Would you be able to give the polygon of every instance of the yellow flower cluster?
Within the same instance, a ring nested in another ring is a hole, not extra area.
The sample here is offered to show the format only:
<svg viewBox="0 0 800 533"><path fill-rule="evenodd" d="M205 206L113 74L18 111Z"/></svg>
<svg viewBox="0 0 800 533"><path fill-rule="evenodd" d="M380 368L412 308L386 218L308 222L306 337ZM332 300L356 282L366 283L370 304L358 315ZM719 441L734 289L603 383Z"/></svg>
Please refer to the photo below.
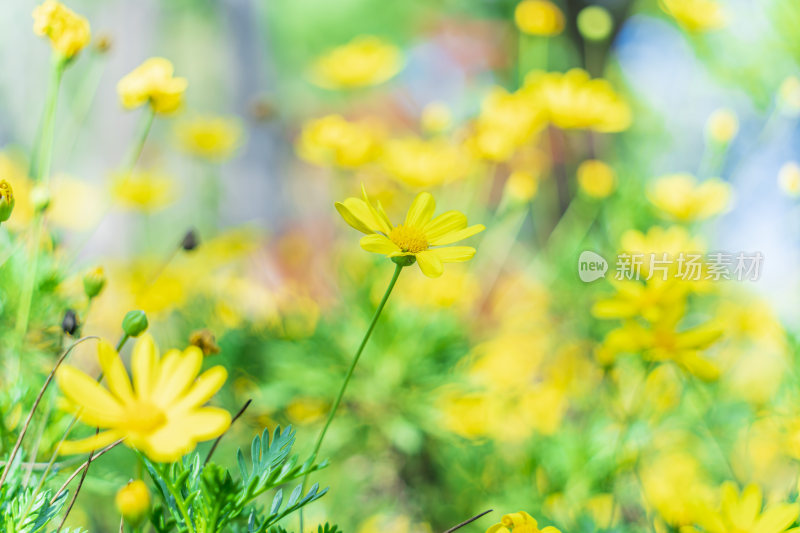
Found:
<svg viewBox="0 0 800 533"><path fill-rule="evenodd" d="M117 85L117 90L122 106L127 109L133 109L149 103L153 112L161 114L166 114L174 112L182 105L184 93L188 85L186 78L172 76L175 69L169 60L159 57L154 57L147 60L120 80Z"/></svg>
<svg viewBox="0 0 800 533"><path fill-rule="evenodd" d="M495 524L487 529L486 533L560 533L560 530L551 526L539 529L537 520L524 511L508 514L503 516L500 523Z"/></svg>
<svg viewBox="0 0 800 533"><path fill-rule="evenodd" d="M382 129L377 123L369 121L352 122L339 115L329 115L309 121L304 125L296 145L296 150L299 156L308 161L321 166L337 166L345 168L355 168L375 160L379 153L379 142L382 136Z"/></svg>
<svg viewBox="0 0 800 533"><path fill-rule="evenodd" d="M89 22L83 17L75 13L56 0L47 0L33 11L34 25L33 30L37 35L46 36L50 39L53 49L65 58L71 58L80 51L90 42L91 34Z"/></svg>
<svg viewBox="0 0 800 533"><path fill-rule="evenodd" d="M112 180L111 189L112 196L116 202L125 207L145 212L153 212L162 209L171 203L175 198L175 186L173 180L165 174L159 172L134 170L128 173L121 173L114 176Z"/></svg>
<svg viewBox="0 0 800 533"><path fill-rule="evenodd" d="M730 185L719 179L711 179L699 184L695 178L689 174L683 173L663 176L655 180L647 193L647 197L654 206L668 218L682 222L692 222L706 219L722 212L729 206L732 194Z"/></svg>
<svg viewBox="0 0 800 533"><path fill-rule="evenodd" d="M469 170L471 162L467 151L460 145L440 137L429 139L423 139L416 136L387 140L383 145L379 160L383 169L390 175L399 181L411 187L422 188L429 188L463 178Z"/></svg>
<svg viewBox="0 0 800 533"><path fill-rule="evenodd" d="M316 59L311 68L310 76L313 83L320 87L327 89L350 89L378 85L394 77L403 66L403 58L400 50L396 47L375 36L358 36L348 43L333 49Z"/></svg>

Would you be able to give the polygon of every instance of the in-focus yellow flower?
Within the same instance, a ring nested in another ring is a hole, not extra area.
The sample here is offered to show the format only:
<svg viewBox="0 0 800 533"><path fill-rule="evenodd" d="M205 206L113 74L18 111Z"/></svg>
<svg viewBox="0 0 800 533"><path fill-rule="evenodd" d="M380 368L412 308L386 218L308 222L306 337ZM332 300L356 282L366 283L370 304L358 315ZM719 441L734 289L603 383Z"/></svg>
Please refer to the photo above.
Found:
<svg viewBox="0 0 800 533"><path fill-rule="evenodd" d="M798 532L800 528L790 528L800 513L800 504L794 503L769 503L762 512L763 495L760 488L754 484L748 485L740 493L733 482L725 482L721 488L721 506L717 509L703 509L698 515L695 522L698 527L689 526L681 529L681 533L698 533L702 531L710 533L737 533L741 532L756 533L782 533L786 531Z"/></svg>
<svg viewBox="0 0 800 533"><path fill-rule="evenodd" d="M53 49L66 58L71 58L87 45L91 39L90 25L86 19L70 10L63 4L55 0L47 0L33 10L34 25L33 30L37 35L46 36L50 39Z"/></svg>
<svg viewBox="0 0 800 533"><path fill-rule="evenodd" d="M114 199L121 204L127 207L145 212L153 212L161 209L170 204L174 199L174 183L168 176L156 172L135 170L127 174L118 174L113 178L111 191Z"/></svg>
<svg viewBox="0 0 800 533"><path fill-rule="evenodd" d="M164 114L172 113L181 107L188 83L185 78L173 76L174 70L173 64L169 60L159 57L154 57L148 59L120 80L117 85L117 91L122 105L127 109L133 109L148 103L154 112Z"/></svg>
<svg viewBox="0 0 800 533"><path fill-rule="evenodd" d="M422 129L427 133L436 134L441 133L447 130L452 126L453 120L452 113L449 107L444 102L432 102L424 107L420 120Z"/></svg>
<svg viewBox="0 0 800 533"><path fill-rule="evenodd" d="M469 261L476 252L475 248L466 246L445 246L470 237L484 230L484 226L480 224L467 227L467 217L462 213L454 210L448 211L434 218L435 202L433 196L426 192L420 193L413 202L402 225L393 226L380 203L375 208L371 203L362 185L363 199L349 198L334 205L345 221L354 228L366 234L361 240L361 247L366 251L383 254L390 258L401 257L410 257L418 263L423 273L429 277L439 277L443 272L443 263Z"/></svg>
<svg viewBox="0 0 800 533"><path fill-rule="evenodd" d="M487 529L486 533L559 533L561 531L551 525L539 530L537 521L525 511L509 514L503 516L500 523L494 524Z"/></svg>
<svg viewBox="0 0 800 533"><path fill-rule="evenodd" d="M122 487L117 493L115 498L115 502L117 509L129 525L138 526L147 515L150 509L151 501L150 493L145 483L141 480L134 480Z"/></svg>
<svg viewBox="0 0 800 533"><path fill-rule="evenodd" d="M656 179L647 192L647 197L656 208L668 217L681 222L691 222L706 219L722 212L729 206L732 196L731 186L717 178L710 179L700 184L691 174L682 173L663 176Z"/></svg>
<svg viewBox="0 0 800 533"><path fill-rule="evenodd" d="M789 196L795 197L800 196L800 165L799 163L791 161L784 164L780 169L778 175L778 183L782 192Z"/></svg>
<svg viewBox="0 0 800 533"><path fill-rule="evenodd" d="M718 29L726 25L726 17L722 5L715 0L659 0L659 4L664 11L671 16L683 27L688 31L697 32L703 32Z"/></svg>
<svg viewBox="0 0 800 533"><path fill-rule="evenodd" d="M581 69L573 69L565 73L534 71L526 76L523 92L528 93L530 100L538 101L545 107L548 120L561 129L589 129L601 132L616 132L625 130L629 127L632 119L630 107L606 79L591 79L588 73Z"/></svg>
<svg viewBox="0 0 800 533"><path fill-rule="evenodd" d="M222 161L230 158L239 146L243 135L243 130L241 122L237 117L215 116L198 116L188 119L182 120L175 125L175 134L183 150L193 155L213 161Z"/></svg>
<svg viewBox="0 0 800 533"><path fill-rule="evenodd" d="M383 145L380 160L382 167L394 178L408 186L420 188L430 188L462 178L466 175L470 166L469 154L461 146L441 137L426 139L414 137L387 140Z"/></svg>
<svg viewBox="0 0 800 533"><path fill-rule="evenodd" d="M143 334L134 345L131 363L133 379L132 383L119 355L107 341L100 341L98 345L98 357L108 388L103 387L93 378L68 364L62 365L56 373L56 380L65 397L68 410L79 416L83 423L106 430L96 435L77 441L65 441L60 448L60 454L84 453L101 448L119 439L124 439L125 444L144 453L154 461L173 462L192 451L198 442L215 438L226 431L231 421L230 414L222 408L204 406L222 386L227 378L227 371L222 366L216 366L199 375L204 356L199 348L191 346L182 352L175 349L168 351L162 359L153 338L148 334Z"/></svg>
<svg viewBox="0 0 800 533"><path fill-rule="evenodd" d="M296 145L296 151L300 157L312 163L322 166L329 166L333 165L345 168L355 168L370 162L376 158L379 152L379 141L382 136L382 129L376 122L368 120L351 122L339 115L329 115L305 123Z"/></svg>
<svg viewBox="0 0 800 533"><path fill-rule="evenodd" d="M580 164L577 170L577 180L581 190L589 196L600 199L605 198L613 192L616 184L616 174L612 168L606 163L599 160L592 159L584 161Z"/></svg>
<svg viewBox="0 0 800 533"><path fill-rule="evenodd" d="M709 139L714 142L720 144L727 144L735 137L739 129L739 122L737 116L732 110L726 108L722 108L716 110L710 115L706 125L706 133Z"/></svg>
<svg viewBox="0 0 800 533"><path fill-rule="evenodd" d="M400 49L375 36L358 36L348 43L333 49L316 59L312 65L310 74L311 80L315 85L327 89L348 89L378 85L394 77L403 66L403 59Z"/></svg>
<svg viewBox="0 0 800 533"><path fill-rule="evenodd" d="M541 36L551 36L560 34L563 30L565 25L564 16L559 7L547 0L522 0L515 8L514 18L518 29L522 32L527 34Z"/></svg>

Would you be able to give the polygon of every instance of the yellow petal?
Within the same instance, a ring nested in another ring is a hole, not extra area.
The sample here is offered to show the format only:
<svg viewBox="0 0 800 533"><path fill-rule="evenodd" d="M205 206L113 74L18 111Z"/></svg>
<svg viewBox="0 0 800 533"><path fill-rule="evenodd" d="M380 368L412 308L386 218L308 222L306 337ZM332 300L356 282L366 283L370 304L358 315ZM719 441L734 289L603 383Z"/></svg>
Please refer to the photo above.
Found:
<svg viewBox="0 0 800 533"><path fill-rule="evenodd" d="M778 504L768 507L758 520L751 533L781 533L791 525L796 519L800 513L800 504L793 503L793 504L784 503Z"/></svg>
<svg viewBox="0 0 800 533"><path fill-rule="evenodd" d="M431 220L435 209L435 201L432 195L426 192L422 192L416 197L408 211L405 221L405 226L409 227L422 228Z"/></svg>
<svg viewBox="0 0 800 533"><path fill-rule="evenodd" d="M448 233L438 238L429 240L430 245L434 246L447 245L465 239L483 231L486 227L481 224L477 224L460 230Z"/></svg>
<svg viewBox="0 0 800 533"><path fill-rule="evenodd" d="M614 298L598 301L592 306L591 313L594 317L602 319L611 319L630 318L637 314L637 310L635 306L630 303Z"/></svg>
<svg viewBox="0 0 800 533"><path fill-rule="evenodd" d="M70 455L82 453L87 453L98 450L108 445L122 437L122 434L115 429L110 431L105 431L84 439L73 441L64 441L58 449L59 455Z"/></svg>
<svg viewBox="0 0 800 533"><path fill-rule="evenodd" d="M460 230L466 228L467 224L467 216L458 211L452 210L441 214L426 224L423 230L428 241L434 240L443 236L448 233Z"/></svg>
<svg viewBox="0 0 800 533"><path fill-rule="evenodd" d="M363 199L367 206L374 220L377 225L378 231L388 234L392 231L392 225L385 214L382 207L379 204L380 212L373 207L362 182L362 193Z"/></svg>
<svg viewBox="0 0 800 533"><path fill-rule="evenodd" d="M227 430L231 422L231 415L223 409L212 407L206 407L194 411L176 413L165 426L137 443L150 458L162 462L173 462L193 450L198 442L218 437Z"/></svg>
<svg viewBox="0 0 800 533"><path fill-rule="evenodd" d="M146 333L139 338L134 346L131 363L133 378L133 383L137 396L142 399L150 397L157 377L158 363L158 349L151 335Z"/></svg>
<svg viewBox="0 0 800 533"><path fill-rule="evenodd" d="M348 198L342 202L335 203L335 207L344 220L353 228L363 233L370 234L377 232L377 226L368 207L364 201L356 198Z"/></svg>
<svg viewBox="0 0 800 533"><path fill-rule="evenodd" d="M182 394L187 391L201 369L203 358L202 350L195 346L191 346L184 351L171 350L164 356L161 362L159 376L153 391L152 400L159 406L166 407Z"/></svg>
<svg viewBox="0 0 800 533"><path fill-rule="evenodd" d="M67 364L62 364L56 374L56 380L60 388L69 401L83 410L96 423L103 426L111 426L117 423L123 412L122 407L115 397L93 379L77 369Z"/></svg>
<svg viewBox="0 0 800 533"><path fill-rule="evenodd" d="M225 368L221 366L215 366L200 375L186 394L182 397L174 404L174 408L178 410L188 410L202 405L208 401L222 386L227 378L227 372Z"/></svg>
<svg viewBox="0 0 800 533"><path fill-rule="evenodd" d="M400 248L386 237L379 234L370 234L372 235L367 235L361 238L360 243L361 246L365 251L387 255L401 251Z"/></svg>
<svg viewBox="0 0 800 533"><path fill-rule="evenodd" d="M422 272L427 276L433 278L441 276L443 272L443 265L437 254L432 250L427 250L416 254L415 255L416 259Z"/></svg>
<svg viewBox="0 0 800 533"><path fill-rule="evenodd" d="M730 520L735 523L742 529L750 531L753 528L758 514L761 509L763 499L761 489L756 484L751 484L743 489L742 493L737 505L729 509L727 514Z"/></svg>
<svg viewBox="0 0 800 533"><path fill-rule="evenodd" d="M130 402L133 398L133 392L129 376L116 350L106 340L101 340L98 345L98 358L107 383L111 393L115 395L122 403Z"/></svg>
<svg viewBox="0 0 800 533"><path fill-rule="evenodd" d="M464 262L469 260L476 254L476 249L472 247L462 246L452 246L454 247L437 248L430 251L436 254L442 263Z"/></svg>

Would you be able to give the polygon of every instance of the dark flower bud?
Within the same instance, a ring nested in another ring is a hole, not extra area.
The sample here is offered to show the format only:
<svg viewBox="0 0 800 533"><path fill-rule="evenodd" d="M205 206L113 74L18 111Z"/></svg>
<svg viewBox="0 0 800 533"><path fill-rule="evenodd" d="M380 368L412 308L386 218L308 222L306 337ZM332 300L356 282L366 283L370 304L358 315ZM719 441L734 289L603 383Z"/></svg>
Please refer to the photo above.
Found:
<svg viewBox="0 0 800 533"><path fill-rule="evenodd" d="M197 248L199 244L199 237L194 229L190 229L184 236L180 244L181 248L186 251L191 251Z"/></svg>
<svg viewBox="0 0 800 533"><path fill-rule="evenodd" d="M61 325L63 331L70 336L74 336L79 329L79 321L77 315L73 309L67 309L63 318Z"/></svg>

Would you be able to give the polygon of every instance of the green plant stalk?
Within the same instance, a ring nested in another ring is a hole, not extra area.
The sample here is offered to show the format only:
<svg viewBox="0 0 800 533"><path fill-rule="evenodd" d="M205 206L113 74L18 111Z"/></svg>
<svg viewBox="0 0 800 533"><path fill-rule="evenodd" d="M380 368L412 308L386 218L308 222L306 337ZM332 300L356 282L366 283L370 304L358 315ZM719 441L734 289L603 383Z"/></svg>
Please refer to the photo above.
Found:
<svg viewBox="0 0 800 533"><path fill-rule="evenodd" d="M173 497L186 525L187 530L192 533L196 531L191 520L183 497L171 481L169 474L169 464L165 464L158 470L164 480L164 484L172 497Z"/></svg>
<svg viewBox="0 0 800 533"><path fill-rule="evenodd" d="M67 59L59 55L54 55L52 60L50 77L43 116L42 126L36 144L37 157L35 159L35 166L31 168L35 181L45 185L49 182L54 138L55 117L60 86ZM37 212L35 217L31 256L31 263L24 281L22 296L18 310L15 328L16 347L18 354L18 364L17 371L20 371L22 353L19 348L27 331L30 315L33 293L38 267L41 237L43 229L43 212Z"/></svg>
<svg viewBox="0 0 800 533"><path fill-rule="evenodd" d="M155 113L150 105L140 121L139 128L134 143L129 150L127 154L122 168L125 173L129 173L134 169L141 154L155 117Z"/></svg>
<svg viewBox="0 0 800 533"><path fill-rule="evenodd" d="M315 459L322 445L325 436L335 416L358 362L367 343L388 300L398 279L403 267L401 264L397 264L392 278L373 316L366 332L354 356L343 381L337 396L332 406L325 424L322 429L316 442L311 455L311 460ZM303 478L301 493L304 495L308 479L308 473ZM301 508L300 513L300 531L303 531L303 512Z"/></svg>

